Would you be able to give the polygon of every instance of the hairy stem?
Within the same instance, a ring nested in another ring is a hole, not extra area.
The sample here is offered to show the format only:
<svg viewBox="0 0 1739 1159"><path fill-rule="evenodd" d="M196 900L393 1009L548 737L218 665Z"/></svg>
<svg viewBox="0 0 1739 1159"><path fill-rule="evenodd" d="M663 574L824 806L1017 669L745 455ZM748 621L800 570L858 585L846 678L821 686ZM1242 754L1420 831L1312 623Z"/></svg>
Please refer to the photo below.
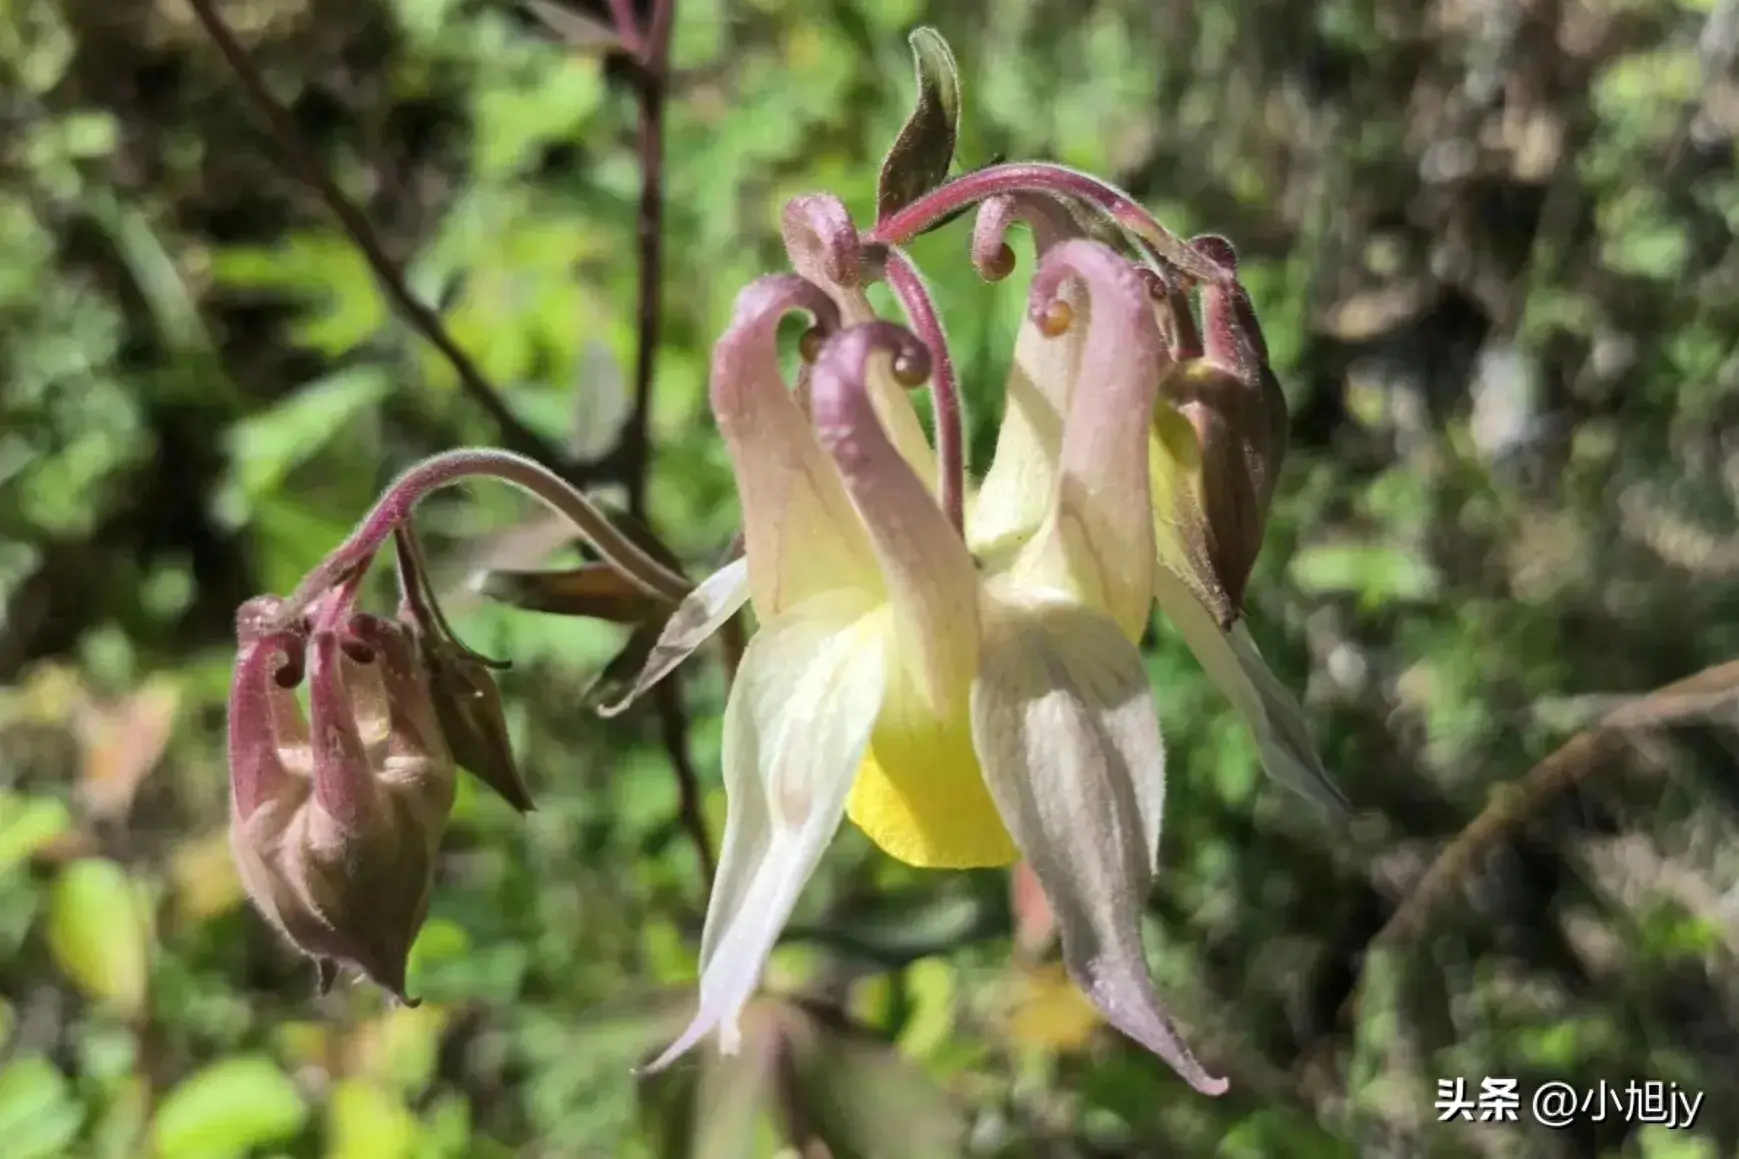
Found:
<svg viewBox="0 0 1739 1159"><path fill-rule="evenodd" d="M446 329L438 314L412 294L397 263L387 254L382 240L358 208L348 199L321 164L287 112L272 96L256 66L213 7L213 0L190 0L192 11L267 124L285 159L300 180L313 188L366 261L385 292L411 324L451 364L465 393L498 425L503 443L526 457L555 466L563 461L555 448L525 424L514 413ZM571 467L562 473L578 484L607 473L605 461Z"/></svg>
<svg viewBox="0 0 1739 1159"><path fill-rule="evenodd" d="M998 164L971 172L942 185L876 224L865 236L865 242L902 243L947 216L995 195L1033 193L1079 199L1098 208L1123 228L1149 244L1155 254L1184 273L1201 281L1220 282L1233 274L1180 240L1128 194L1090 175L1060 165L1038 162Z"/></svg>
<svg viewBox="0 0 1739 1159"><path fill-rule="evenodd" d="M492 478L524 490L570 521L582 537L614 568L648 593L676 603L691 586L633 543L585 496L538 463L508 451L470 447L434 455L403 473L384 493L349 538L303 579L279 610L275 621L279 627L289 624L319 596L365 566L422 499L434 491L472 477Z"/></svg>
<svg viewBox="0 0 1739 1159"><path fill-rule="evenodd" d="M925 285L910 258L897 246L888 246L884 263L885 278L900 300L912 330L929 347L932 363L930 386L934 415L939 467L938 500L955 530L962 531L966 466L961 402L942 325Z"/></svg>

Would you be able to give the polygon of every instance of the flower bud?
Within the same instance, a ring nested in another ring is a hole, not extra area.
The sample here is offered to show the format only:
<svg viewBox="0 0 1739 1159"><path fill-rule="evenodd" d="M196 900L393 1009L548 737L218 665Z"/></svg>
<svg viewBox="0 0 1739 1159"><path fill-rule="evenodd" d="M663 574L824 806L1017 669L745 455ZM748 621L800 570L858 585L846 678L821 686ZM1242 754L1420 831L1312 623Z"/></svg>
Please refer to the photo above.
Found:
<svg viewBox="0 0 1739 1159"><path fill-rule="evenodd" d="M535 806L513 755L499 692L490 670L507 667L507 662L488 660L459 641L443 616L416 537L406 524L395 531L395 545L403 600L399 616L402 628L410 633L427 676L435 714L443 739L457 762L521 812L531 811Z"/></svg>
<svg viewBox="0 0 1739 1159"><path fill-rule="evenodd" d="M403 627L370 615L329 616L322 600L308 619L281 630L265 631L281 601L263 596L244 604L237 617L239 651L230 696L231 847L243 885L257 908L295 947L317 961L323 990L341 965L353 966L404 1002L408 951L426 915L437 850L453 803L454 771L413 639ZM305 721L296 690L307 675L310 711Z"/></svg>
<svg viewBox="0 0 1739 1159"><path fill-rule="evenodd" d="M1162 530L1161 560L1190 587L1226 629L1241 615L1245 589L1263 540L1271 500L1285 451L1289 422L1284 395L1268 364L1266 346L1247 292L1234 279L1202 287L1202 353L1174 364L1161 383L1160 398L1167 405L1155 413L1154 499ZM1191 242L1201 253L1234 270L1235 257L1224 239L1208 236Z"/></svg>

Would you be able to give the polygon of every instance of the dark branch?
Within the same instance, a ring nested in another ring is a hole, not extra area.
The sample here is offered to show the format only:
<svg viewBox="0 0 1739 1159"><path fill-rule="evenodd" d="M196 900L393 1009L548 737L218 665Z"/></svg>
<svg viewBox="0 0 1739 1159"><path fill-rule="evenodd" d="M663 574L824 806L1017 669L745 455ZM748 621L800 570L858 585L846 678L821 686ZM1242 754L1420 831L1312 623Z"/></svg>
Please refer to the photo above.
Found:
<svg viewBox="0 0 1739 1159"><path fill-rule="evenodd" d="M293 175L314 189L368 263L384 290L415 329L439 351L454 369L466 394L496 422L504 446L550 467L576 483L606 478L626 464L613 455L590 465L568 465L554 447L526 425L514 413L446 329L439 316L410 292L398 264L389 256L373 227L331 178L286 111L270 93L257 67L214 9L211 0L190 0L195 15L264 119Z"/></svg>

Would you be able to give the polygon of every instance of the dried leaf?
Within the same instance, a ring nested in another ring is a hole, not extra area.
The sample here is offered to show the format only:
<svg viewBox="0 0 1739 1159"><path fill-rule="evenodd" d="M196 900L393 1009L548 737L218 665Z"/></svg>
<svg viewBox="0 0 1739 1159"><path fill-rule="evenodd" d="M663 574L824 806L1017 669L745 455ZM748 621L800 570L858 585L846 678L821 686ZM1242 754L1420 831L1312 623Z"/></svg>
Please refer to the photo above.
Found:
<svg viewBox="0 0 1739 1159"><path fill-rule="evenodd" d="M90 709L80 727L84 736L83 757L78 788L79 798L93 816L109 820L125 817L142 782L159 761L171 738L180 701L180 687L170 678L158 678L112 707Z"/></svg>
<svg viewBox="0 0 1739 1159"><path fill-rule="evenodd" d="M588 563L572 569L528 571L500 570L484 573L478 586L482 594L493 600L529 611L591 618L614 623L637 624L669 608L669 604L634 585L607 563Z"/></svg>
<svg viewBox="0 0 1739 1159"><path fill-rule="evenodd" d="M1030 863L1022 859L1010 870L1010 904L1014 922L1014 944L1017 956L1029 959L1036 958L1048 949L1056 936L1057 928L1056 917Z"/></svg>
<svg viewBox="0 0 1739 1159"><path fill-rule="evenodd" d="M1005 1030L1009 1038L1016 1043L1058 1052L1072 1052L1084 1049L1103 1022L1097 1010L1071 981L1061 963L1050 963L1034 969L1021 971L1016 980L1013 1000L1006 1017Z"/></svg>
<svg viewBox="0 0 1739 1159"><path fill-rule="evenodd" d="M958 134L960 89L957 65L946 40L931 27L918 27L909 38L915 65L918 91L915 106L884 161L878 182L877 219L886 219L944 182L952 162Z"/></svg>
<svg viewBox="0 0 1739 1159"><path fill-rule="evenodd" d="M173 853L170 870L175 918L179 924L194 926L231 911L243 901L244 892L232 855L227 830L221 829L183 843Z"/></svg>
<svg viewBox="0 0 1739 1159"><path fill-rule="evenodd" d="M735 1057L713 1052L701 1057L695 1094L688 1159L731 1159L740 1156L765 1153L765 1133L783 1042L781 1030L787 1014L775 1000L760 1000L745 1009L741 1019L742 1049Z"/></svg>
<svg viewBox="0 0 1739 1159"><path fill-rule="evenodd" d="M570 48L584 52L598 52L621 49L622 43L616 31L611 26L588 15L546 0L526 0L526 9L559 37Z"/></svg>

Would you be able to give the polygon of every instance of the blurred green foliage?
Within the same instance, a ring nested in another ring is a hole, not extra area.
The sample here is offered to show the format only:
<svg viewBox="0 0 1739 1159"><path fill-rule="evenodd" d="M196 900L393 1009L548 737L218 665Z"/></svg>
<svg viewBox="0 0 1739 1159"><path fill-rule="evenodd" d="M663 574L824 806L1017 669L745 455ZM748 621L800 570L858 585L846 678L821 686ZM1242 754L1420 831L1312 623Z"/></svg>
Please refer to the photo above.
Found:
<svg viewBox="0 0 1739 1159"><path fill-rule="evenodd" d="M777 214L788 195L825 187L868 219L880 160L914 97L906 31L934 22L961 59L960 162L1038 156L1097 171L1131 189L1177 231L1232 235L1294 410L1294 444L1251 600L1253 630L1281 676L1304 691L1329 765L1372 818L1340 842L1259 777L1244 733L1162 624L1150 649L1172 766L1163 880L1148 937L1157 977L1230 1096L1209 1102L1094 1025L1041 955L1014 953L1007 874L920 874L845 833L806 898L746 1025L746 1053L638 1084L630 1068L684 1019L702 891L654 720L598 721L572 708L622 630L452 599L466 641L516 664L503 680L510 727L541 807L526 820L466 782L411 975L414 1011L352 986L316 1000L306 971L242 904L224 842L223 708L235 605L293 582L343 536L392 473L434 449L495 438L444 361L397 319L362 258L278 157L182 2L0 0L0 867L0 1152L7 1157L771 1156L792 1132L846 1155L1599 1155L1673 1159L1735 1153L1739 1108L1720 1098L1739 1062L1739 805L1726 712L1635 736L1478 861L1414 940L1367 955L1367 944L1432 859L1501 787L1610 704L1736 654L1739 372L1738 28L1729 0L1585 0L1579 3L968 0L680 0L668 132L665 316L652 418L651 522L698 571L735 529L728 470L704 403L708 351L744 282L779 265ZM524 422L580 456L610 445L623 418L635 330L636 109L619 64L562 49L512 5L485 0L227 0L220 7L328 167ZM1567 1129L1436 1121L1437 1080L1506 1075L1579 1084L1659 1078L1708 1095L1695 1133L1608 1119ZM959 223L914 243L962 365L976 466L990 451L1024 278L980 284ZM569 549L511 496L479 487L430 503L420 524L445 573L534 564ZM717 833L720 672L702 664L685 678L709 819Z"/></svg>

